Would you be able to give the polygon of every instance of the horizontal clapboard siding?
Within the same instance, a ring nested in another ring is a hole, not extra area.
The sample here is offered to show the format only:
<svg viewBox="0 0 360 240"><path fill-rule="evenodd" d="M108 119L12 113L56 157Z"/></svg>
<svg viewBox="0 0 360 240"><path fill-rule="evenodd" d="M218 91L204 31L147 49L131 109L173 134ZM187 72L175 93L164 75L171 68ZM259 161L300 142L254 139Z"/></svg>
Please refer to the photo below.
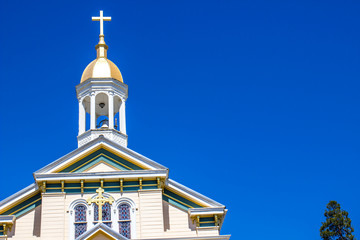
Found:
<svg viewBox="0 0 360 240"><path fill-rule="evenodd" d="M159 237L163 236L164 231L163 218L162 195L162 190L152 190L150 191L140 191L139 194L140 210L141 238L146 238Z"/></svg>
<svg viewBox="0 0 360 240"><path fill-rule="evenodd" d="M43 196L42 205L42 215L41 238L43 239L64 239L65 219L65 202L63 194L48 194Z"/></svg>

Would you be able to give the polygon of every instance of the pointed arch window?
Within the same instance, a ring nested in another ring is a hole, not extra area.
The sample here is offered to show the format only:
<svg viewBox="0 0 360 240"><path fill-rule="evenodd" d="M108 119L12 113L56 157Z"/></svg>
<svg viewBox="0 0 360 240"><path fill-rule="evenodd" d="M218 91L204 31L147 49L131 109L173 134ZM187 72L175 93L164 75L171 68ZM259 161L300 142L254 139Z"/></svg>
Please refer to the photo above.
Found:
<svg viewBox="0 0 360 240"><path fill-rule="evenodd" d="M111 214L111 206L107 201L102 207L102 223L106 225L111 228L112 227ZM99 220L99 215L98 213L99 209L98 205L94 204L94 223L97 223Z"/></svg>
<svg viewBox="0 0 360 240"><path fill-rule="evenodd" d="M84 204L79 204L74 207L75 218L74 222L75 228L75 238L76 238L83 234L87 229L87 218L86 214L87 208Z"/></svg>
<svg viewBox="0 0 360 240"><path fill-rule="evenodd" d="M119 227L119 231L121 235L130 239L131 237L131 208L129 204L127 203L121 203L118 207L118 211L119 215L118 217Z"/></svg>

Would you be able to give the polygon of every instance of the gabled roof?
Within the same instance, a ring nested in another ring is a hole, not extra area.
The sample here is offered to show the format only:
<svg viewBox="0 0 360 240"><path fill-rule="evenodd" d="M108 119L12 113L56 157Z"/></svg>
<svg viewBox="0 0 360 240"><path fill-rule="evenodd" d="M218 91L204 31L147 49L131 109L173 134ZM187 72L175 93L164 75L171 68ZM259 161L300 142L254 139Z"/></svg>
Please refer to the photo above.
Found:
<svg viewBox="0 0 360 240"><path fill-rule="evenodd" d="M118 156L143 169L150 170L154 170L167 169L167 168L144 156L128 148L126 148L112 141L100 136L99 138L95 139L75 150L58 159L44 167L35 172L35 174L40 173L53 173L58 172L66 168L87 156L91 154L100 149L104 149Z"/></svg>
<svg viewBox="0 0 360 240"><path fill-rule="evenodd" d="M88 240L93 239L93 237L100 235L104 235L109 238L107 239L116 240L127 240L129 239L125 237L120 234L102 223L99 223L94 226L94 227L87 231L83 234L79 236L76 240Z"/></svg>
<svg viewBox="0 0 360 240"><path fill-rule="evenodd" d="M201 194L177 182L171 179L167 179L169 180L166 183L166 188L167 188L173 192L178 193L181 195L182 195L201 203L206 206L213 207L221 208L225 208L225 206Z"/></svg>
<svg viewBox="0 0 360 240"><path fill-rule="evenodd" d="M39 191L38 186L34 183L23 189L8 197L0 202L0 212L3 212L8 209L25 199L27 199L35 195L40 192Z"/></svg>
<svg viewBox="0 0 360 240"><path fill-rule="evenodd" d="M139 170L143 170L147 168L145 168L133 163L134 161L133 159L132 161L111 152L103 147L101 148L89 153L85 154L85 156L76 159L75 161L71 161L69 167L68 164L63 167L55 172L59 172L64 173L64 172L73 173L85 172L100 163L107 164L105 165L111 166L111 171L124 171Z"/></svg>
<svg viewBox="0 0 360 240"><path fill-rule="evenodd" d="M138 181L142 179L149 181L155 181L155 188L159 187L154 179L159 178L165 181L163 193L163 200L183 210L188 212L190 216L203 216L212 215L225 216L227 211L225 206L169 178L168 174L169 170L165 167L127 148L121 146L101 136L100 137L75 150L42 168L34 173L35 183L0 202L0 214L5 215L13 214L17 216L38 206L41 202L41 194L37 184L45 182L49 183L58 184L62 181L71 182L83 180L84 184L91 183L95 181L104 181L111 185L113 183L120 184L119 179L125 179L124 184L127 181ZM105 162L118 170L112 171L88 172L86 171L99 163ZM58 191L63 191L61 186ZM111 187L107 191L113 191Z"/></svg>

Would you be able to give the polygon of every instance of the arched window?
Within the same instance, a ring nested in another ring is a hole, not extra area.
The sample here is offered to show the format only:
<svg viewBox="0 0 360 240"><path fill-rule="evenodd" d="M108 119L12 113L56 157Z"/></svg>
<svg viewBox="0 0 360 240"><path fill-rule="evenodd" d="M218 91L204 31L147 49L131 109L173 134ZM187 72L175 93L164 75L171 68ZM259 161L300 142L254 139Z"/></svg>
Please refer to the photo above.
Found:
<svg viewBox="0 0 360 240"><path fill-rule="evenodd" d="M121 203L118 207L118 211L119 215L118 218L119 226L119 230L120 234L130 239L131 237L131 208L129 204L125 203Z"/></svg>
<svg viewBox="0 0 360 240"><path fill-rule="evenodd" d="M111 206L107 201L102 207L102 223L106 225L111 228L112 227L111 214ZM94 221L96 224L99 220L99 216L98 212L99 210L98 205L94 204Z"/></svg>
<svg viewBox="0 0 360 240"><path fill-rule="evenodd" d="M129 198L123 197L118 199L111 204L105 203L102 207L102 223L106 225L113 230L118 232L122 235L130 239L136 239L136 206L133 200ZM69 206L69 240L73 240L83 235L83 233L90 230L99 223L98 205L93 202L90 207L85 199L75 199ZM109 197L111 196L105 193L104 196Z"/></svg>
<svg viewBox="0 0 360 240"><path fill-rule="evenodd" d="M87 228L87 220L86 213L87 207L83 204L79 204L74 207L75 218L74 222L75 232L75 238L76 238L86 232Z"/></svg>

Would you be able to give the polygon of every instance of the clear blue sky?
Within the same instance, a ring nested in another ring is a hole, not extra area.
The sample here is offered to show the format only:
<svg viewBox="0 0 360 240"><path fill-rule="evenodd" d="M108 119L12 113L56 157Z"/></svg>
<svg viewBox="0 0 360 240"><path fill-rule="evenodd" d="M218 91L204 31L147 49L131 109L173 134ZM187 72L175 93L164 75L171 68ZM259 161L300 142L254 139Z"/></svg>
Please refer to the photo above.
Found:
<svg viewBox="0 0 360 240"><path fill-rule="evenodd" d="M360 61L360 1L268 1L264 0L216 1L68 1L0 1L1 46L0 63L1 94L0 141L1 186L0 199L4 198L33 182L32 172L77 148L78 106L75 90L84 69L96 56L94 48L98 40L99 24L90 21L102 9L106 16L112 16L113 20L105 23L105 39L109 47L108 56L120 69L129 88L129 98L127 102L127 126L130 148L170 168L170 177L226 205L229 210L221 234L232 234L232 239L263 239L290 240L319 239L319 227L324 219L323 213L328 200L337 200L350 215L358 238L360 238L360 192L359 188L360 130L359 97Z"/></svg>

